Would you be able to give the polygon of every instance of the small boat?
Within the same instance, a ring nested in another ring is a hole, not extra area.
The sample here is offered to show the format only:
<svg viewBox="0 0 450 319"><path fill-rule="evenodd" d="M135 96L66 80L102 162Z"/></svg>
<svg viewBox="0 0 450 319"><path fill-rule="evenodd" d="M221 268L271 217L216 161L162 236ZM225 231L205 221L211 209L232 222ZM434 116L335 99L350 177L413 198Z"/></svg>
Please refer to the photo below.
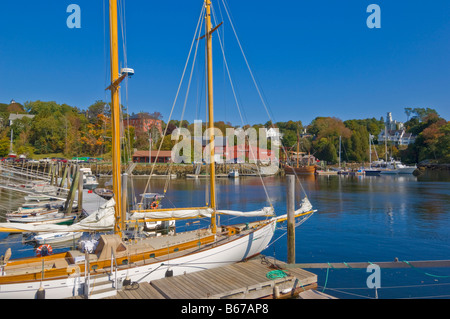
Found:
<svg viewBox="0 0 450 319"><path fill-rule="evenodd" d="M24 210L39 208L53 209L62 207L65 203L65 201L43 201L41 202L27 202L23 204L22 204L21 208ZM74 202L74 205L76 205L76 202Z"/></svg>
<svg viewBox="0 0 450 319"><path fill-rule="evenodd" d="M292 167L286 164L284 168L286 174L315 174L316 170L316 166L314 165L307 165L296 167Z"/></svg>
<svg viewBox="0 0 450 319"><path fill-rule="evenodd" d="M59 232L55 233L51 233L36 235L30 239L36 241L37 244L46 244L63 242L80 239L79 238L83 235L83 232Z"/></svg>
<svg viewBox="0 0 450 319"><path fill-rule="evenodd" d="M92 173L91 169L89 168L82 168L80 169L83 173L83 188L86 189L92 190L96 188L99 184L96 177Z"/></svg>
<svg viewBox="0 0 450 319"><path fill-rule="evenodd" d="M398 174L413 174L414 172L417 168L417 166L408 166L403 164L399 164L397 170L398 168Z"/></svg>
<svg viewBox="0 0 450 319"><path fill-rule="evenodd" d="M75 215L71 215L67 216L68 215L58 218L52 218L46 219L39 221L27 223L29 225L46 225L50 224L59 225L72 225L76 219L78 217Z"/></svg>
<svg viewBox="0 0 450 319"><path fill-rule="evenodd" d="M233 169L228 173L228 177L233 178L238 178L239 176L239 171L237 169Z"/></svg>
<svg viewBox="0 0 450 319"><path fill-rule="evenodd" d="M51 198L50 196L37 194L38 195L29 195L25 196L25 200L28 201L38 201L38 202L42 201L46 201L51 200Z"/></svg>
<svg viewBox="0 0 450 319"><path fill-rule="evenodd" d="M56 211L54 211L42 214L29 214L13 216L9 216L7 217L7 221L13 223L32 223L41 221L45 221L49 220L58 219L64 216L64 213L60 213L57 209Z"/></svg>
<svg viewBox="0 0 450 319"><path fill-rule="evenodd" d="M83 188L86 189L92 190L96 188L99 184L95 176L93 175L86 175L88 176L83 176Z"/></svg>
<svg viewBox="0 0 450 319"><path fill-rule="evenodd" d="M399 173L398 169L382 169L384 170L380 170L380 174L383 175L395 175Z"/></svg>
<svg viewBox="0 0 450 319"><path fill-rule="evenodd" d="M95 190L94 188L94 193L95 193L103 198L107 199L108 200L112 198L114 194L112 190L105 188L96 188Z"/></svg>
<svg viewBox="0 0 450 319"><path fill-rule="evenodd" d="M7 213L6 216L7 220L10 220L10 218L23 218L41 216L52 216L58 213L60 211L57 209L48 210L44 208L39 210L30 209L24 210L20 210L20 207L19 210L11 213Z"/></svg>
<svg viewBox="0 0 450 319"><path fill-rule="evenodd" d="M369 169L364 169L364 172L366 176L376 176L380 175L381 171L380 169L368 168Z"/></svg>

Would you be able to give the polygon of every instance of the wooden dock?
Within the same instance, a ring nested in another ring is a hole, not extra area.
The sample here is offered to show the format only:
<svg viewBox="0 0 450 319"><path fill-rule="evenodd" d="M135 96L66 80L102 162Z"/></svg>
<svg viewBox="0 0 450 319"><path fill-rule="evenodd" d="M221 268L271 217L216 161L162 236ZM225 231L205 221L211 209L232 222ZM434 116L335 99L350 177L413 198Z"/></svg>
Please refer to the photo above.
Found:
<svg viewBox="0 0 450 319"><path fill-rule="evenodd" d="M271 299L275 297L279 299L296 298L304 298L327 299L334 298L327 295L315 292L306 292L317 287L317 275L298 268L287 269L286 263L261 256L248 261L178 276L165 278L145 283L139 283L139 287L131 288L126 287L118 291L116 295L104 299ZM277 271L282 269L285 275L277 278L269 278L267 274L284 274ZM274 269L278 272L271 273Z"/></svg>

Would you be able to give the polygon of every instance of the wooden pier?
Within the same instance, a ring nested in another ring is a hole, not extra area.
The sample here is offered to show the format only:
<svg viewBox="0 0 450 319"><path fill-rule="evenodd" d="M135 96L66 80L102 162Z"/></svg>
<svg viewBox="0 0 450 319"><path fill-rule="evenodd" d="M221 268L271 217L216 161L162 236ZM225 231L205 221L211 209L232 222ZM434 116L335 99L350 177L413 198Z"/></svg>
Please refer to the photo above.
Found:
<svg viewBox="0 0 450 319"><path fill-rule="evenodd" d="M225 266L167 278L141 283L136 288L125 287L117 291L116 295L104 299L285 299L289 298L320 299L329 299L334 298L311 289L317 288L317 275L298 268L288 270L285 263L262 256L258 256L250 260ZM272 279L267 275L274 274L285 274Z"/></svg>

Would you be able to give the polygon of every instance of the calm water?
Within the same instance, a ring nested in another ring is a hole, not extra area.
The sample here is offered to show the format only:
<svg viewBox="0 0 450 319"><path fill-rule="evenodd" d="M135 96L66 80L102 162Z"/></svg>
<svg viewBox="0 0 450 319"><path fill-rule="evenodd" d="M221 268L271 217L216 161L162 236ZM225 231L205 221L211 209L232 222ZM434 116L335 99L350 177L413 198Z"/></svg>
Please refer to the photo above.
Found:
<svg viewBox="0 0 450 319"><path fill-rule="evenodd" d="M383 176L363 177L335 176L301 177L297 187L297 201L303 197L302 186L317 212L296 230L296 259L297 263L316 262L371 262L392 261L397 257L400 261L435 260L450 259L450 174L439 174L417 177L411 176ZM378 291L378 298L450 298L450 269L444 268L427 269L382 269L381 274L381 287ZM259 177L242 177L236 180L226 179L217 179L217 205L222 209L253 210L268 205L266 193ZM348 269L331 269L323 270L312 270L318 275L319 290L326 292L339 298L375 298L375 290L367 288L366 281L369 274L366 270ZM167 189L164 207L193 207L205 205L207 180L176 179L168 183L164 180L152 180L150 192L162 192ZM278 177L264 178L264 186L278 215L286 212L285 179ZM276 231L274 239L279 239L262 253L286 261L286 236L282 236L285 231L281 229ZM13 247L13 258L33 250L19 244L21 236L0 235L3 240L0 244L0 255L9 247ZM146 184L146 179L135 178L129 195L138 199ZM192 225L177 223L179 231L206 226L209 221L205 220ZM2 190L0 194L3 208L12 195ZM240 222L236 219L222 218L222 224Z"/></svg>

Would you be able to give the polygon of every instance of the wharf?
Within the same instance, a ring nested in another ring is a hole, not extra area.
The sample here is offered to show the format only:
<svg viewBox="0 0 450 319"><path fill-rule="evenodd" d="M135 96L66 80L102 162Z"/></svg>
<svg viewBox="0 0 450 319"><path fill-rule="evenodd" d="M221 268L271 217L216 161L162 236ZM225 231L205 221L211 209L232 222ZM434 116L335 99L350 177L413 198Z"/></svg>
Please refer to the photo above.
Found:
<svg viewBox="0 0 450 319"><path fill-rule="evenodd" d="M279 299L295 298L306 299L334 299L334 298L314 290L317 286L317 275L298 268L287 269L286 264L280 261L269 259L263 256L259 256L247 261L216 268L205 270L183 275L155 280L150 282L139 283L139 287L135 289L124 288L118 291L116 295L104 299L271 299L275 296ZM266 276L273 270L283 270L286 276L270 279Z"/></svg>

